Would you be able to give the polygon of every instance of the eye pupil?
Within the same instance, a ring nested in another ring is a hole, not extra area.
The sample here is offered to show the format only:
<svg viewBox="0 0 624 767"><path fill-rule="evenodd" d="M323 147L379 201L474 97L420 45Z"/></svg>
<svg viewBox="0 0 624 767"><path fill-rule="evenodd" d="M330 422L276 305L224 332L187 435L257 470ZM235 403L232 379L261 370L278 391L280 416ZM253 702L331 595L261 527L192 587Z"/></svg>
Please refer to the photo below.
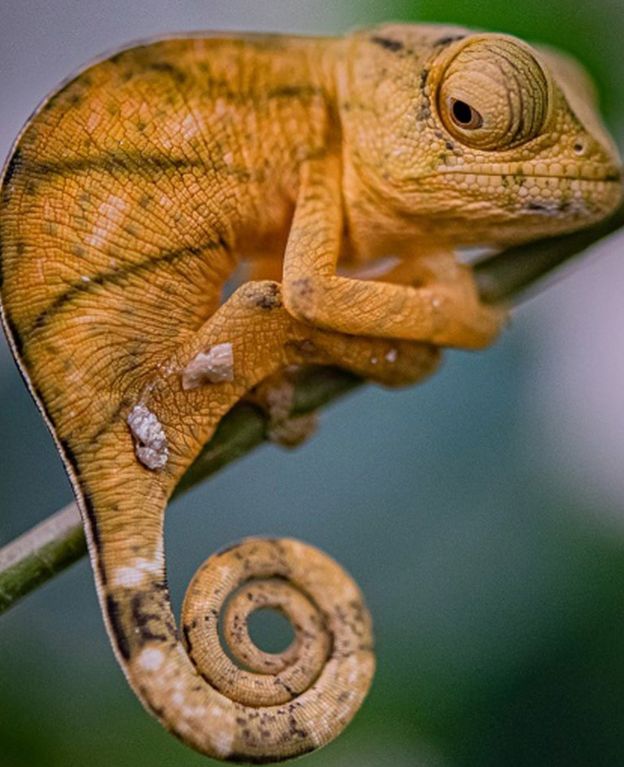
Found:
<svg viewBox="0 0 624 767"><path fill-rule="evenodd" d="M473 109L466 103L459 100L453 101L452 110L453 116L458 124L465 126L469 125L473 122L474 116Z"/></svg>

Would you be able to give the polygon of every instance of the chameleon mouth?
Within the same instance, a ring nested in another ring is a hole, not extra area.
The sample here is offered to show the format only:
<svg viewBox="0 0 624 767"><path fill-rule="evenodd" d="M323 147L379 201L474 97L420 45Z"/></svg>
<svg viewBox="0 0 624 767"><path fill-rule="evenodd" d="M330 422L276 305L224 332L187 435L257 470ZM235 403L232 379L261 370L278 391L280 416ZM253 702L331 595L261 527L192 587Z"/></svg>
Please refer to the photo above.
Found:
<svg viewBox="0 0 624 767"><path fill-rule="evenodd" d="M579 174L572 171L559 173L536 172L520 168L512 168L506 167L501 169L491 168L487 170L446 168L438 170L436 175L457 176L470 176L477 180L481 177L500 179L511 179L521 186L524 180L540 179L558 181L590 183L603 184L623 184L623 170L619 168L597 169Z"/></svg>

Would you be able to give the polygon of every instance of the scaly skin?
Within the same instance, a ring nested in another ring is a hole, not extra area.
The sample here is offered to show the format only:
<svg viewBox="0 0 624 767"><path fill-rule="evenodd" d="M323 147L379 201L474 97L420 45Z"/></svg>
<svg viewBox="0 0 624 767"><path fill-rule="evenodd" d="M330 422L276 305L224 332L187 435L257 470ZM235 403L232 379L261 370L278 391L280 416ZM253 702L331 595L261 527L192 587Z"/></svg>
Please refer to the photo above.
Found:
<svg viewBox="0 0 624 767"><path fill-rule="evenodd" d="M16 356L62 453L84 520L101 604L118 660L142 703L184 742L216 758L265 763L302 754L331 740L353 716L368 689L374 666L370 620L356 585L322 553L291 540L250 540L208 559L187 591L179 640L167 594L163 546L163 511L175 485L227 410L251 389L293 363L337 364L389 386L414 382L435 370L441 346L481 348L496 338L505 312L480 305L469 269L457 264L453 250L468 243L509 244L590 225L613 210L621 199L620 158L597 118L587 80L574 63L554 53L539 53L513 38L434 26L386 26L337 40L264 37L173 39L127 50L84 71L49 99L25 127L5 168L0 215L3 319ZM296 631L295 643L279 656L262 653L249 641L245 624L250 610L270 605L290 616ZM223 304L222 286L244 260L250 278ZM232 661L219 646L218 620L231 647ZM383 258L390 256L395 264L383 271Z"/></svg>

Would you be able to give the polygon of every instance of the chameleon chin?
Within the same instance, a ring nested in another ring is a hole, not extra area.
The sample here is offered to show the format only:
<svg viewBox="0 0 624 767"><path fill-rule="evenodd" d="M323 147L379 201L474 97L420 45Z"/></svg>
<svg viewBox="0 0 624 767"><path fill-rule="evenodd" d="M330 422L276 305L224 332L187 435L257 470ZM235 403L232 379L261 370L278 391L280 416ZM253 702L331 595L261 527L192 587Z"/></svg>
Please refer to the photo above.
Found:
<svg viewBox="0 0 624 767"><path fill-rule="evenodd" d="M163 549L163 511L176 484L232 405L263 381L268 408L287 365L334 364L386 385L412 384L435 370L443 346L478 350L493 342L506 320L505 308L480 304L470 269L457 263L454 253L462 245L518 243L591 225L614 210L622 198L620 159L597 114L592 86L578 64L551 50L537 50L510 36L435 26L388 25L336 39L211 35L157 41L123 51L84 70L47 99L21 132L4 169L0 215L2 317L15 357L59 447L80 506L105 622L120 664L142 704L184 742L212 757L255 764L302 755L332 740L353 717L367 692L374 669L370 618L357 586L335 561L295 540L250 539L212 556L197 572L186 594L179 630L171 613ZM262 652L249 640L246 617L261 606L281 610L292 620L296 639L281 655ZM381 280L346 277L389 255L398 257ZM223 303L222 287L243 260L250 277Z"/></svg>

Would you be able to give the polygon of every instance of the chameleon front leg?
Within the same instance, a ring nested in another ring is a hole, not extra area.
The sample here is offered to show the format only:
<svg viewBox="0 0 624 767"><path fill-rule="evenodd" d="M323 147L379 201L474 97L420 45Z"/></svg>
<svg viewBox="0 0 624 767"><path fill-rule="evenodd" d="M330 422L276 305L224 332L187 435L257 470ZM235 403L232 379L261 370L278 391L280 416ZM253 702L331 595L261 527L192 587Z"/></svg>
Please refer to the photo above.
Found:
<svg viewBox="0 0 624 767"><path fill-rule="evenodd" d="M501 309L484 306L479 300L475 284L468 269L459 266L450 281L431 281L421 287L359 280L336 275L336 267L340 250L343 224L341 192L341 170L338 156L330 155L322 159L310 161L303 166L300 189L284 260L283 280L285 305L294 316L317 326L348 334L410 340L463 348L481 348L490 344L501 328L505 315Z"/></svg>
<svg viewBox="0 0 624 767"><path fill-rule="evenodd" d="M384 339L340 338L296 320L283 308L279 284L271 282L244 284L197 332L187 338L134 405L99 435L97 445L78 459L83 511L91 523L90 543L96 566L100 598L122 667L142 703L185 742L212 757L245 762L275 761L308 752L334 738L354 715L367 692L374 668L370 619L358 587L337 564L316 549L295 541L250 539L209 559L197 572L186 595L179 641L167 591L163 543L164 509L173 488L225 413L246 391L287 364L326 361L344 353L349 364L360 371L373 353L380 356L394 348ZM280 655L265 654L253 646L246 631L248 613L261 607L278 608L291 618L297 634L293 645ZM401 376L423 374L435 357L429 348L403 344L392 363ZM199 356L228 345L229 372L222 362L188 374ZM163 464L148 469L144 450L159 450ZM229 643L229 655L220 647L219 628ZM136 438L133 447L127 424Z"/></svg>

